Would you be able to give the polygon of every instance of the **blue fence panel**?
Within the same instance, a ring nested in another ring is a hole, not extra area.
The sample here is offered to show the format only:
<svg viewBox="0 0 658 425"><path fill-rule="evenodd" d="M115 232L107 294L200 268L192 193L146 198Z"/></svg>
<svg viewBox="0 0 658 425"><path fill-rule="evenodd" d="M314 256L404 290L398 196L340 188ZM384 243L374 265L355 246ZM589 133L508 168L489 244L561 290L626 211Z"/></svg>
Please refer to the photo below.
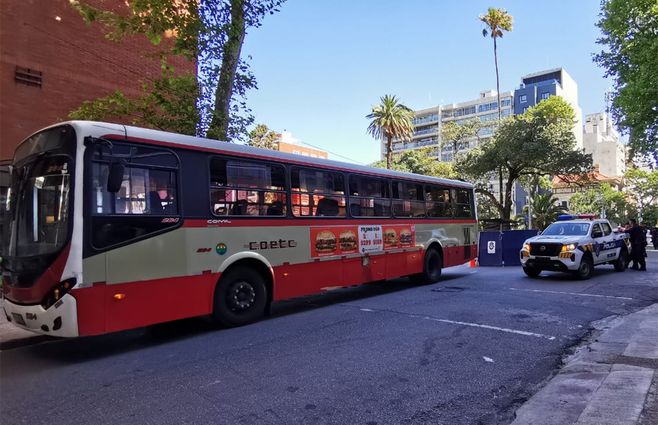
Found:
<svg viewBox="0 0 658 425"><path fill-rule="evenodd" d="M520 265L520 251L525 240L538 234L538 230L511 230L509 231L503 231L502 240L502 261L504 266L516 266Z"/></svg>
<svg viewBox="0 0 658 425"><path fill-rule="evenodd" d="M479 239L478 265L483 266L501 266L503 259L502 255L503 251L502 240L502 235L500 231L486 231L480 232Z"/></svg>

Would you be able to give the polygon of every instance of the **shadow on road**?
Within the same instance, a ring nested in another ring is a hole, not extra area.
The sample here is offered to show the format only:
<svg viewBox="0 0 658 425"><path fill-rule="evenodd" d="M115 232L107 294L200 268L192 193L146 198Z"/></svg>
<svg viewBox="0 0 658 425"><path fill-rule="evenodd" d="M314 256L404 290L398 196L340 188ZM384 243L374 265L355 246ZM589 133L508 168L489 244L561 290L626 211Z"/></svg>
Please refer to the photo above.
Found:
<svg viewBox="0 0 658 425"><path fill-rule="evenodd" d="M33 360L49 363L74 364L114 355L179 341L214 332L228 331L228 329L223 329L208 317L198 317L159 324L147 327L97 336L63 339L44 336L38 336L18 341L7 341L0 346L2 357L14 356L29 357ZM291 315L332 305L423 287L430 289L440 287L448 282L468 275L468 269L450 270L443 275L440 281L434 284L424 286L410 283L408 279L398 279L387 281L380 281L364 285L333 290L322 294L282 301L273 304L270 315L265 320ZM18 372L17 370L10 372L5 370L2 374Z"/></svg>

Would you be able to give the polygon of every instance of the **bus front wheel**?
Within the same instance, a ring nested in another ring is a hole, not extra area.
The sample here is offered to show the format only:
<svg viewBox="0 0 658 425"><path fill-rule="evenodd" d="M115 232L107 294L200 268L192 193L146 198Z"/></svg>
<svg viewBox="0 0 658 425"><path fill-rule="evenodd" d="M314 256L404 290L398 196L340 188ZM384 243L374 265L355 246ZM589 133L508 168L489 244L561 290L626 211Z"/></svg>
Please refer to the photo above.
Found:
<svg viewBox="0 0 658 425"><path fill-rule="evenodd" d="M215 291L213 317L223 325L231 327L245 325L259 320L264 314L267 301L266 287L264 278L255 270L242 267L237 267L230 270L221 277Z"/></svg>

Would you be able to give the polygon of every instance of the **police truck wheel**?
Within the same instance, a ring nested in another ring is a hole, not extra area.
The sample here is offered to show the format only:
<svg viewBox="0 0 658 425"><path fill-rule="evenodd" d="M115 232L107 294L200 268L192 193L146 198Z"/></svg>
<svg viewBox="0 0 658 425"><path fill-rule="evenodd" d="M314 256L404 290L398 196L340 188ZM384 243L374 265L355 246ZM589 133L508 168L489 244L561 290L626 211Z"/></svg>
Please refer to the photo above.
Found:
<svg viewBox="0 0 658 425"><path fill-rule="evenodd" d="M526 266L522 267L524 272L528 277L535 278L539 276L541 274L542 270L534 267L529 266Z"/></svg>
<svg viewBox="0 0 658 425"><path fill-rule="evenodd" d="M215 291L213 317L222 324L230 327L243 325L257 321L264 315L267 298L264 278L257 271L241 267L230 269L230 271L221 277Z"/></svg>
<svg viewBox="0 0 658 425"><path fill-rule="evenodd" d="M628 259L627 261L628 256L627 252L624 250L622 250L619 255L618 259L612 264L614 264L614 268L616 272L622 272L626 270L628 263Z"/></svg>
<svg viewBox="0 0 658 425"><path fill-rule="evenodd" d="M575 273L575 275L578 279L585 280L590 278L593 268L593 262L592 257L586 256L581 259L580 265Z"/></svg>
<svg viewBox="0 0 658 425"><path fill-rule="evenodd" d="M423 273L411 277L413 281L422 284L428 284L437 282L440 279L442 271L442 256L440 252L433 248L427 249L424 259Z"/></svg>

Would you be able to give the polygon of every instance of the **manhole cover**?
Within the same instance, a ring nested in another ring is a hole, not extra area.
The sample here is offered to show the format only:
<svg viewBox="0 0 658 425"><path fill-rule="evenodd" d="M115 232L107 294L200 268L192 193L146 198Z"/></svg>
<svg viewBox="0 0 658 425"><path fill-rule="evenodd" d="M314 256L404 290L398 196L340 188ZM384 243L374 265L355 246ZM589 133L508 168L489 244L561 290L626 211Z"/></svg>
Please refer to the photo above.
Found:
<svg viewBox="0 0 658 425"><path fill-rule="evenodd" d="M467 288L455 286L442 286L442 287L430 290L436 292L460 292L466 289Z"/></svg>

